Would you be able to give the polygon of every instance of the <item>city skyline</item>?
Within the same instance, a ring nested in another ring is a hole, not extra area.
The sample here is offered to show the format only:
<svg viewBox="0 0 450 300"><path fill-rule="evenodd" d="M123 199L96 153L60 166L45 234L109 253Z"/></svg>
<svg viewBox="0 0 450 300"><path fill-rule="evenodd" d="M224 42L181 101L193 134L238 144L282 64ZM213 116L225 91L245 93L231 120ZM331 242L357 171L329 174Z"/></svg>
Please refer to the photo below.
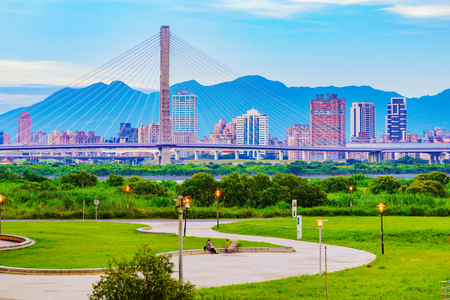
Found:
<svg viewBox="0 0 450 300"><path fill-rule="evenodd" d="M288 1L262 0L257 3L249 1L196 1L188 6L180 1L162 4L158 1L100 1L69 3L49 1L6 1L0 13L0 28L4 43L9 46L0 48L0 65L4 71L0 76L0 87L6 87L26 85L27 92L0 88L0 106L13 107L17 104L28 105L41 99L43 91L56 90L156 33L161 24L171 25L174 32L241 74L259 74L268 78L284 82L289 86L331 86L368 85L378 89L396 91L407 98L436 94L448 88L450 59L447 54L450 41L441 38L450 34L450 5L445 0L405 0L401 4L393 0L381 1L349 0L309 1ZM339 76L334 72L316 72L317 69L330 70L339 70ZM160 12L152 18L143 18L156 10Z"/></svg>

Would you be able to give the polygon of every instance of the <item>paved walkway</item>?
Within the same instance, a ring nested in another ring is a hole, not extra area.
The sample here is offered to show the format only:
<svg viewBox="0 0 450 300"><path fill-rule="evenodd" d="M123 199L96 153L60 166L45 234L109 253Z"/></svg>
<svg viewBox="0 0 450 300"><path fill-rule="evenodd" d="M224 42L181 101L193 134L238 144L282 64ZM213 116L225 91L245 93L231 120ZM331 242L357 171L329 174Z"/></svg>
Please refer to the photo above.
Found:
<svg viewBox="0 0 450 300"><path fill-rule="evenodd" d="M244 236L217 232L210 229L216 224L216 220L188 220L187 235L209 238L224 238L254 241L259 241L286 246L293 246L296 252L292 253L245 253L210 255L184 256L184 278L190 281L198 287L218 286L251 282L258 282L308 274L315 274L319 272L319 244L276 238ZM37 299L87 299L87 294L92 292L92 284L100 279L99 275L67 276L54 276L10 275L0 274L0 300ZM331 272L364 265L375 259L375 255L359 250L349 248L327 245L328 261L328 271ZM138 221L138 223L153 226L153 231L177 233L177 221L166 220L164 221ZM173 260L176 271L178 267L178 258L176 256ZM221 220L221 224L232 221ZM223 246L216 243L217 249ZM174 277L178 278L178 273L174 273ZM200 249L204 245L199 245Z"/></svg>

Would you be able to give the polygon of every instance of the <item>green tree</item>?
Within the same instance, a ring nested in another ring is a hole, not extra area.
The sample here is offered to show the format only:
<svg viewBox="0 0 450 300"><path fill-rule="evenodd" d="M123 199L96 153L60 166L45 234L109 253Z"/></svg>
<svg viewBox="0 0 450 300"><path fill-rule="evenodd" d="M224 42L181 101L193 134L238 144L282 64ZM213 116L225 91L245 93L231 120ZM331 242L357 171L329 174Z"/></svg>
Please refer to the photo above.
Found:
<svg viewBox="0 0 450 300"><path fill-rule="evenodd" d="M448 192L444 187L441 182L433 180L416 180L406 189L406 193L411 194L426 194L435 197L442 197L446 198L450 197Z"/></svg>
<svg viewBox="0 0 450 300"><path fill-rule="evenodd" d="M368 186L372 194L378 194L384 191L390 194L397 192L401 185L401 184L397 179L392 176L388 175L384 176L379 176L375 178L370 182Z"/></svg>
<svg viewBox="0 0 450 300"><path fill-rule="evenodd" d="M131 189L131 193L138 195L143 195L159 197L162 196L167 197L169 196L167 188L153 181L144 179L145 178L139 178L139 180L132 180L134 181L128 183ZM125 193L125 186L122 186L121 190Z"/></svg>
<svg viewBox="0 0 450 300"><path fill-rule="evenodd" d="M274 184L263 191L261 195L261 206L264 207L275 205L279 202L282 201L285 203L291 199L293 199L290 192L289 188L285 186L281 186L277 183L274 183Z"/></svg>
<svg viewBox="0 0 450 300"><path fill-rule="evenodd" d="M96 175L87 172L83 170L79 171L76 171L76 173L69 173L61 176L60 181L62 184L67 183L71 184L77 187L81 187L83 188L89 186L96 186L98 179Z"/></svg>
<svg viewBox="0 0 450 300"><path fill-rule="evenodd" d="M290 203L292 199L296 199L298 206L306 207L310 207L322 205L327 199L327 195L317 184L311 183L307 179L296 176L292 174L283 174L278 172L272 176L272 185L278 184L279 186L287 188L290 194L291 198L278 199L285 202Z"/></svg>
<svg viewBox="0 0 450 300"><path fill-rule="evenodd" d="M354 178L350 177L339 176L335 177L329 177L324 179L320 181L320 186L325 192L330 193L340 192L349 193L350 191L349 187L352 186L354 191L358 190L357 189L357 182Z"/></svg>
<svg viewBox="0 0 450 300"><path fill-rule="evenodd" d="M124 184L124 179L121 175L109 174L109 176L105 181L106 184L110 186L116 186L114 187L121 186Z"/></svg>
<svg viewBox="0 0 450 300"><path fill-rule="evenodd" d="M244 186L244 182L249 180L245 179L241 181L241 177L238 172L233 172L228 176L223 177L219 184L219 188L222 193L222 200L225 206L239 206L241 207L245 205L250 196L248 189L249 185L248 181Z"/></svg>
<svg viewBox="0 0 450 300"><path fill-rule="evenodd" d="M90 300L110 299L125 300L151 300L194 299L195 295L195 286L188 281L182 283L171 277L174 265L170 260L170 255L158 255L151 250L148 246L140 246L133 258L129 260L124 257L120 259L114 259L109 262L105 274L101 276L100 281L93 285L93 292L89 297Z"/></svg>
<svg viewBox="0 0 450 300"><path fill-rule="evenodd" d="M433 171L427 174L419 174L419 175L415 177L415 181L418 180L431 180L440 182L444 186L450 182L450 178L447 174L442 172Z"/></svg>
<svg viewBox="0 0 450 300"><path fill-rule="evenodd" d="M176 187L177 193L184 196L190 196L194 204L198 206L209 206L214 203L215 199L215 192L217 188L217 183L213 175L203 172L202 173L198 173L187 179L181 184Z"/></svg>

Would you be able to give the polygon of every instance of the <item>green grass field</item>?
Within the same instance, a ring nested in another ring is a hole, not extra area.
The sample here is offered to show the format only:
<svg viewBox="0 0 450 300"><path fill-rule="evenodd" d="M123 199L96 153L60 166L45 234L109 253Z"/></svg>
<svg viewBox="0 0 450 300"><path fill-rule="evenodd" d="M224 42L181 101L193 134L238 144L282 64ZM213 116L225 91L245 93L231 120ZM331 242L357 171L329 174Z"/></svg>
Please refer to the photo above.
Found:
<svg viewBox="0 0 450 300"><path fill-rule="evenodd" d="M322 243L352 247L376 254L378 258L371 263L371 268L364 266L328 274L329 299L440 299L440 281L450 280L450 218L426 217L384 217L385 254L381 256L380 235L380 217L328 217L322 230ZM259 283L238 285L217 288L199 289L198 294L199 299L325 299L325 277L315 276L296 277ZM220 232L267 236L296 239L296 221L292 218L255 220L220 225ZM318 242L317 217L303 217L303 241Z"/></svg>
<svg viewBox="0 0 450 300"><path fill-rule="evenodd" d="M0 252L0 265L4 266L30 268L63 269L90 268L101 268L107 266L108 259L124 255L129 258L133 256L140 244L147 244L158 253L178 250L178 235L157 235L137 234L136 229L146 226L139 224L86 221L72 221L68 222L62 221L43 221L41 222L2 222L2 233L28 237L35 241L35 245L19 250ZM184 250L193 249L202 249L206 242L206 238L184 237ZM267 243L249 242L243 241L244 247L261 247L276 246ZM214 245L219 248L224 247L225 239L213 239Z"/></svg>

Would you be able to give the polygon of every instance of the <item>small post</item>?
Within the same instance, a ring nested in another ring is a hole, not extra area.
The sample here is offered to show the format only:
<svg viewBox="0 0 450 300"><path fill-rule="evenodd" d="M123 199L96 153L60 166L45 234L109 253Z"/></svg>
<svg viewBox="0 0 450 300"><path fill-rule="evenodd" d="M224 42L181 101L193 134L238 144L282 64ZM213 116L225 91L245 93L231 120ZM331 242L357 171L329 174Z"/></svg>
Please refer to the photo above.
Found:
<svg viewBox="0 0 450 300"><path fill-rule="evenodd" d="M0 235L1 233L1 217L2 207L4 199L4 196L2 195L0 195Z"/></svg>
<svg viewBox="0 0 450 300"><path fill-rule="evenodd" d="M326 299L328 299L328 290L327 275L327 248L326 246L324 247L325 251L325 275L326 291Z"/></svg>
<svg viewBox="0 0 450 300"><path fill-rule="evenodd" d="M292 217L295 217L293 218L297 217L297 201L298 200L294 199L292 201Z"/></svg>
<svg viewBox="0 0 450 300"><path fill-rule="evenodd" d="M179 280L181 284L183 281L183 245L182 224L182 217L183 211L182 213L183 197L179 196L177 204L178 220L178 224L179 244Z"/></svg>
<svg viewBox="0 0 450 300"><path fill-rule="evenodd" d="M99 203L99 201L100 200L96 199L95 198L94 203L96 207L96 221L97 219L97 207Z"/></svg>
<svg viewBox="0 0 450 300"><path fill-rule="evenodd" d="M319 222L318 223L319 229L319 276L321 276L321 229L323 225L324 220L320 219L315 221Z"/></svg>

